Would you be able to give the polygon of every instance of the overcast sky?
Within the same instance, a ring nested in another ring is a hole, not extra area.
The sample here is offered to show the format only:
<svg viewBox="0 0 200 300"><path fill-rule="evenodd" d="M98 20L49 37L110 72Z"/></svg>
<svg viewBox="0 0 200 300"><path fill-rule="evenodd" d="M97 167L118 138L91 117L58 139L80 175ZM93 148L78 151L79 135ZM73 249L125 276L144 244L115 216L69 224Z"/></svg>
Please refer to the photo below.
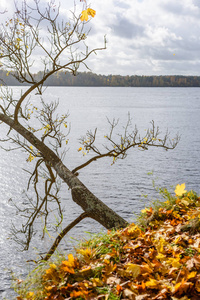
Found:
<svg viewBox="0 0 200 300"><path fill-rule="evenodd" d="M96 47L103 45L103 38L106 33L108 43L106 50L90 57L88 64L92 71L97 74L144 75L200 75L200 0L98 0L88 0L90 7L96 10L96 16L90 23L91 29L90 36L87 40L88 45ZM73 6L74 0L60 0L61 8L62 15ZM0 0L0 9L7 8L9 14L12 10L11 6L12 0ZM75 0L78 6L82 5L79 0ZM45 0L41 0L41 2L48 2Z"/></svg>

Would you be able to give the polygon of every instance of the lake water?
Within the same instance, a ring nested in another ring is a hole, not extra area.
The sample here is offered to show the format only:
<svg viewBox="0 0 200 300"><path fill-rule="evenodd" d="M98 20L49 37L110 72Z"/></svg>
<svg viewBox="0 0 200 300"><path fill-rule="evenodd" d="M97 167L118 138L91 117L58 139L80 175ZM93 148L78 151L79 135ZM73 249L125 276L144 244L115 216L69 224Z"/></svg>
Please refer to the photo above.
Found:
<svg viewBox="0 0 200 300"><path fill-rule="evenodd" d="M112 161L108 159L95 162L81 171L79 177L88 188L97 196L125 219L131 222L144 206L149 204L151 200L159 197L152 185L152 177L147 173L153 171L153 178L156 179L156 184L167 188L172 192L177 184L186 183L187 190L194 190L200 194L200 157L199 153L200 145L200 90L196 88L145 88L79 87L49 87L43 96L48 102L59 99L60 104L57 112L62 114L69 111L70 115L68 120L71 124L71 131L69 137L68 151L65 158L65 164L71 169L84 162L86 158L77 151L79 147L78 139L85 134L87 130L98 128L97 135L99 145L104 142L104 135L110 132L106 117L119 119L119 129L126 125L128 113L132 116L133 128L136 123L142 137L150 125L151 120L155 120L155 125L159 125L161 131L164 136L167 127L172 138L178 133L182 136L176 149L167 152L162 149L152 148L147 151L141 151L131 148L126 159L117 161L117 163L111 166ZM0 241L0 298L6 297L10 298L11 272L24 275L33 266L26 263L27 260L37 258L39 253L46 253L53 240L48 237L41 241L35 237L28 252L20 252L17 245L9 238L11 223L20 224L21 220L19 216L15 214L15 209L8 201L10 197L17 203L21 204L24 200L21 194L26 187L27 174L22 170L34 166L26 162L27 154L18 151L12 152L6 152L0 149ZM98 232L103 229L93 220L85 219L72 230L65 239L59 249L61 251L70 251L75 243L74 239L79 240L88 232ZM65 212L64 227L81 213L81 209L71 201L69 190L63 185L61 194L62 202ZM32 103L38 105L40 97L33 94ZM17 96L20 92L20 88L15 86L14 91ZM4 134L5 127L0 126L1 138ZM56 222L52 216L52 224ZM141 196L148 194L148 198ZM49 232L53 234L50 227Z"/></svg>

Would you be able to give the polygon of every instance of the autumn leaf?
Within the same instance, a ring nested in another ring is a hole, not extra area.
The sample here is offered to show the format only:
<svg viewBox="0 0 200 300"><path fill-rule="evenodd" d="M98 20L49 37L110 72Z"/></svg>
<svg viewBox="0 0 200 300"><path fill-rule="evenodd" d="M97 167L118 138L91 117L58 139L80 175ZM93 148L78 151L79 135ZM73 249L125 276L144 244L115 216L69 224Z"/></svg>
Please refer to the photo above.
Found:
<svg viewBox="0 0 200 300"><path fill-rule="evenodd" d="M91 266L86 266L88 267L83 267L80 271L81 273L85 273L86 271L86 273L91 270Z"/></svg>
<svg viewBox="0 0 200 300"><path fill-rule="evenodd" d="M197 280L195 285L195 289L198 290L196 291L200 293L200 280Z"/></svg>
<svg viewBox="0 0 200 300"><path fill-rule="evenodd" d="M84 258L87 258L91 256L92 252L90 248L85 248L87 249L78 249L77 252L81 254Z"/></svg>
<svg viewBox="0 0 200 300"><path fill-rule="evenodd" d="M117 298L140 300L145 300L149 299L156 300L195 300L200 299L200 252L199 248L200 244L200 230L194 233L182 232L181 227L189 221L200 217L200 198L188 195L181 199L177 197L173 207L168 203L169 208L159 208L158 213L162 219L152 221L153 226L149 226L144 232L142 227L132 224L124 229L113 232L109 230L106 234L106 241L101 240L94 244L89 241L82 248L76 249L78 257L69 254L67 259L60 265L50 264L43 277L43 294L39 295L48 300L65 298L94 299L111 299L111 293ZM150 208L145 211L147 219L149 214L153 214L153 208ZM36 299L37 295L34 295L30 300ZM26 300L30 299L26 295Z"/></svg>
<svg viewBox="0 0 200 300"><path fill-rule="evenodd" d="M125 232L127 235L133 237L131 238L135 238L139 236L142 232L140 228L136 225L135 224L131 224L127 229Z"/></svg>
<svg viewBox="0 0 200 300"><path fill-rule="evenodd" d="M87 11L88 15L91 15L89 16L94 17L96 15L96 11L90 8L88 8Z"/></svg>
<svg viewBox="0 0 200 300"><path fill-rule="evenodd" d="M175 268L179 268L182 264L180 262L180 258L175 258L171 257L173 258L168 258L168 261L167 259L166 263L171 265L171 266Z"/></svg>
<svg viewBox="0 0 200 300"><path fill-rule="evenodd" d="M83 10L80 18L81 21L88 21L88 15L87 10Z"/></svg>
<svg viewBox="0 0 200 300"><path fill-rule="evenodd" d="M74 274L75 272L73 268L69 268L68 266L64 266L63 265L62 270L69 273Z"/></svg>
<svg viewBox="0 0 200 300"><path fill-rule="evenodd" d="M64 261L62 261L62 264L61 269L66 272L73 274L75 273L74 269L76 266L76 261L73 256L74 255L70 254L68 256L68 260Z"/></svg>
<svg viewBox="0 0 200 300"><path fill-rule="evenodd" d="M31 154L29 154L29 156L27 160L29 162L30 162L36 157Z"/></svg>
<svg viewBox="0 0 200 300"><path fill-rule="evenodd" d="M96 11L90 8L86 9L88 10L83 10L80 18L81 21L88 21L89 16L94 17L96 15Z"/></svg>
<svg viewBox="0 0 200 300"><path fill-rule="evenodd" d="M75 260L72 254L69 254L68 257L68 262L70 267L75 267Z"/></svg>
<svg viewBox="0 0 200 300"><path fill-rule="evenodd" d="M123 298L133 300L135 300L135 296L136 296L134 292L127 288L123 291Z"/></svg>
<svg viewBox="0 0 200 300"><path fill-rule="evenodd" d="M187 261L186 265L189 270L191 270L194 266L198 271L200 268L200 257L194 256L194 257Z"/></svg>
<svg viewBox="0 0 200 300"><path fill-rule="evenodd" d="M83 297L89 293L85 291L84 292L82 291L73 291L70 293L70 297L74 298Z"/></svg>
<svg viewBox="0 0 200 300"><path fill-rule="evenodd" d="M92 278L92 281L93 287L99 287L103 286L103 284L102 280L101 280L98 278Z"/></svg>
<svg viewBox="0 0 200 300"><path fill-rule="evenodd" d="M126 268L126 272L130 274L133 278L136 278L141 272L141 267L139 265L135 264L128 263L125 267Z"/></svg>
<svg viewBox="0 0 200 300"><path fill-rule="evenodd" d="M151 215L153 211L152 207L148 208L146 208L140 211L143 213L146 213L149 217Z"/></svg>
<svg viewBox="0 0 200 300"><path fill-rule="evenodd" d="M143 141L143 143L147 143L147 139L148 140L146 136Z"/></svg>
<svg viewBox="0 0 200 300"><path fill-rule="evenodd" d="M157 242L156 240L156 248L159 253L163 253L164 251L164 246L166 243L165 238L164 240L161 236L160 238Z"/></svg>
<svg viewBox="0 0 200 300"><path fill-rule="evenodd" d="M113 270L114 272L117 267L117 265L112 262L104 260L104 261L106 264L103 270L103 281L106 282L108 277L110 276L111 273L112 275Z"/></svg>
<svg viewBox="0 0 200 300"><path fill-rule="evenodd" d="M141 273L143 274L148 273L149 274L153 272L152 268L149 268L151 267L147 264L143 264L145 265L141 265Z"/></svg>
<svg viewBox="0 0 200 300"><path fill-rule="evenodd" d="M174 191L177 196L182 196L185 192L186 194L187 190L185 190L185 183L184 183L180 185L179 184L177 185L175 191Z"/></svg>
<svg viewBox="0 0 200 300"><path fill-rule="evenodd" d="M181 282L177 283L173 289L172 292L174 294L180 295L180 296L187 292L189 288L194 284L190 282L188 282L183 278Z"/></svg>
<svg viewBox="0 0 200 300"><path fill-rule="evenodd" d="M27 296L29 297L33 297L35 295L34 292L29 292Z"/></svg>
<svg viewBox="0 0 200 300"><path fill-rule="evenodd" d="M151 289L157 288L158 290L159 286L159 281L156 280L152 278L150 278L150 280L146 282L145 283L146 287L150 288Z"/></svg>
<svg viewBox="0 0 200 300"><path fill-rule="evenodd" d="M124 288L120 285L118 283L116 287L117 293L117 295L121 294L121 293L123 289Z"/></svg>
<svg viewBox="0 0 200 300"><path fill-rule="evenodd" d="M194 272L189 273L187 277L187 279L194 278L196 276L197 272L196 271L192 271Z"/></svg>

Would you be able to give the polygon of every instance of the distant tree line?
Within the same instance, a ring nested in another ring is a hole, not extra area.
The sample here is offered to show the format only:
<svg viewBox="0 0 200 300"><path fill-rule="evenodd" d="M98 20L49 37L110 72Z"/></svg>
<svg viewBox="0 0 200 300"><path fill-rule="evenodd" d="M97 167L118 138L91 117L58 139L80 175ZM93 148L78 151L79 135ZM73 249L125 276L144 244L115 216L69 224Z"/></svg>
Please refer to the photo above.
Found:
<svg viewBox="0 0 200 300"><path fill-rule="evenodd" d="M47 79L45 85L48 86L102 86L125 87L200 87L200 76L184 76L180 75L158 76L143 76L133 75L129 76L113 75L98 75L94 73L90 72L80 72L75 76L69 72L60 71L53 75ZM0 72L0 79L2 83L9 86L22 85L27 85L27 83L19 83L15 78L14 73L2 70ZM43 76L42 72L39 72L34 75L36 82Z"/></svg>

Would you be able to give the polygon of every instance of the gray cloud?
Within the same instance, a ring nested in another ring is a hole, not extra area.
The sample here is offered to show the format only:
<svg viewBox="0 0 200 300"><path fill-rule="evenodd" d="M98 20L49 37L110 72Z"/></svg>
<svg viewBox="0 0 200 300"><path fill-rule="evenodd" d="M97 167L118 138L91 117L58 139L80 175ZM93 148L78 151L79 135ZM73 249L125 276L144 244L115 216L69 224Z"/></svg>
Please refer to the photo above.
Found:
<svg viewBox="0 0 200 300"><path fill-rule="evenodd" d="M130 39L135 37L138 36L142 36L144 33L144 27L133 23L126 19L121 19L123 18L119 19L118 18L117 24L112 25L111 27L113 31L114 35L124 38Z"/></svg>
<svg viewBox="0 0 200 300"><path fill-rule="evenodd" d="M180 15L181 14L185 13L184 4L181 2L175 1L173 2L164 3L162 2L160 3L160 7L164 9L166 11L171 13Z"/></svg>
<svg viewBox="0 0 200 300"><path fill-rule="evenodd" d="M193 0L193 4L198 7L200 8L200 1L198 0Z"/></svg>
<svg viewBox="0 0 200 300"><path fill-rule="evenodd" d="M116 0L115 3L115 5L121 8L128 9L132 8L131 7L130 5L126 3L122 0L120 1L121 0Z"/></svg>

